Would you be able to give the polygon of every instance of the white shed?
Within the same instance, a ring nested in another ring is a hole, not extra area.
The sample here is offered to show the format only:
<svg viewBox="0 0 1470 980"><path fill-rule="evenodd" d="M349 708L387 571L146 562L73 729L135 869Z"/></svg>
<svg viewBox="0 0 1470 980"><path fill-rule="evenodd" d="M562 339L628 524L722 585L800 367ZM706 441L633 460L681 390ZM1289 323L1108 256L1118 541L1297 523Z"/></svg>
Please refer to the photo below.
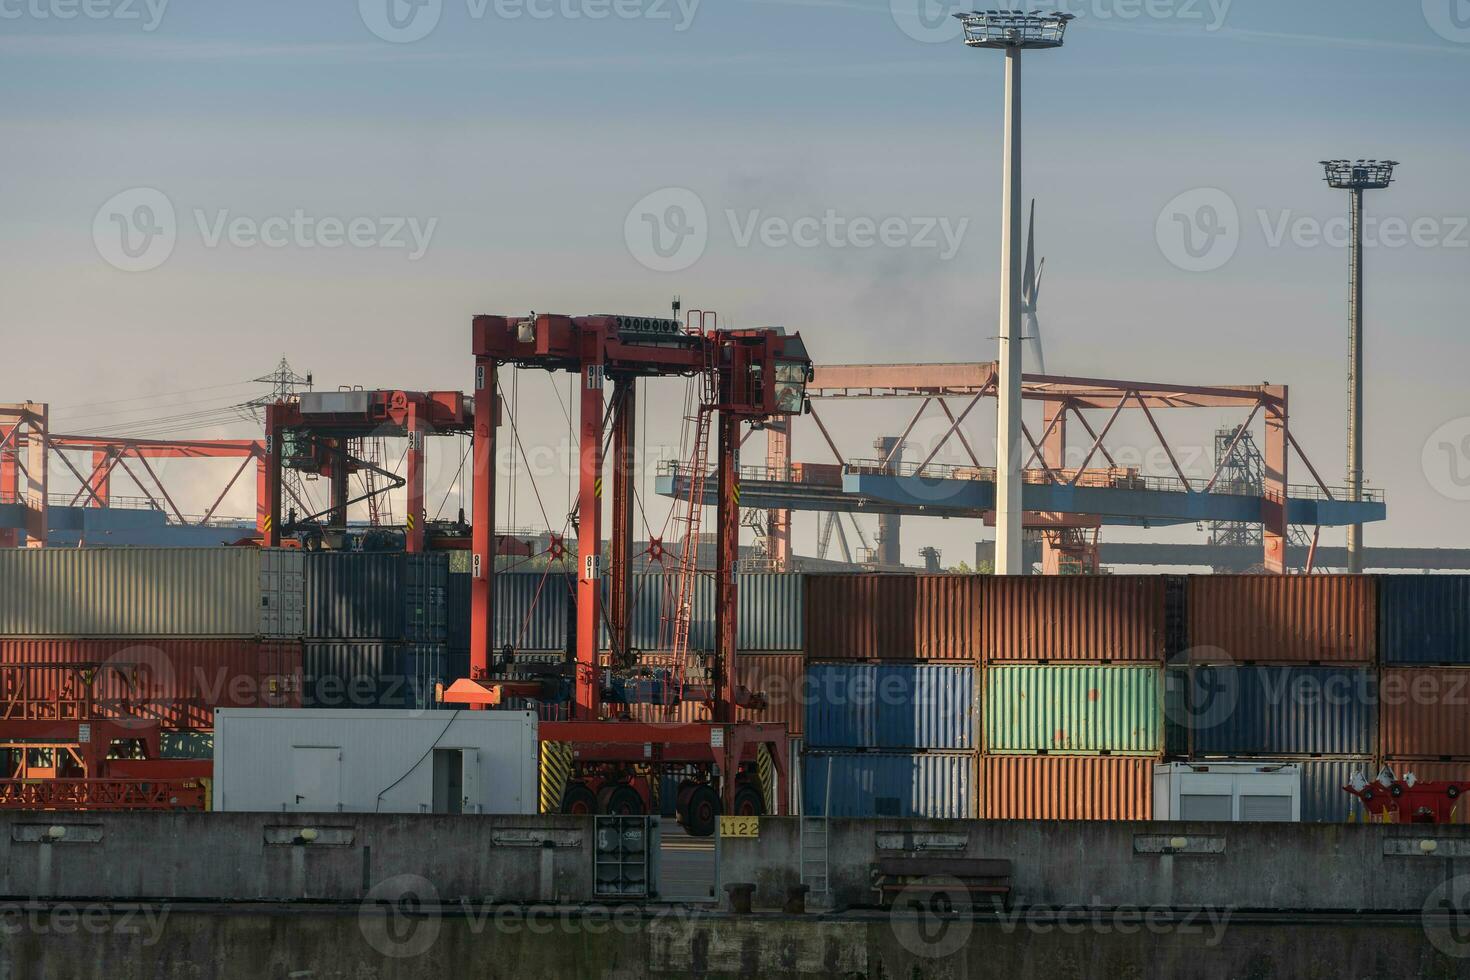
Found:
<svg viewBox="0 0 1470 980"><path fill-rule="evenodd" d="M536 814L538 808L538 751L536 715L528 711L432 711L305 709L221 709L216 712L214 756L214 808L222 811Z"/></svg>
<svg viewBox="0 0 1470 980"><path fill-rule="evenodd" d="M1277 822L1299 822L1301 818L1301 770L1296 764L1268 761L1208 761L1163 763L1154 766L1154 820Z"/></svg>

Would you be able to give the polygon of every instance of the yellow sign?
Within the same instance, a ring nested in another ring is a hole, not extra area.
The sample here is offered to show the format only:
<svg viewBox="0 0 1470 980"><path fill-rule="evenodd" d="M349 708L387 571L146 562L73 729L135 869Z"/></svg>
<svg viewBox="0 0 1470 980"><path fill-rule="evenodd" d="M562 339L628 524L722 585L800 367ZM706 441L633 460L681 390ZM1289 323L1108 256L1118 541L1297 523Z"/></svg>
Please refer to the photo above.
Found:
<svg viewBox="0 0 1470 980"><path fill-rule="evenodd" d="M759 816L727 816L721 815L719 829L721 837L750 838L759 838Z"/></svg>

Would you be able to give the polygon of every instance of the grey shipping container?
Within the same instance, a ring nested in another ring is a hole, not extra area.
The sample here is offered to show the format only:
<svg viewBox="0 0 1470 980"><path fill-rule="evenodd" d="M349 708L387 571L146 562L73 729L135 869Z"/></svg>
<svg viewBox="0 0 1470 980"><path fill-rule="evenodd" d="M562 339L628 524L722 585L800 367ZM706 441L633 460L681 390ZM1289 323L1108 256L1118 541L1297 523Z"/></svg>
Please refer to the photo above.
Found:
<svg viewBox="0 0 1470 980"><path fill-rule="evenodd" d="M1341 789L1349 784L1355 770L1363 772L1366 778L1372 779L1378 771L1371 758L1326 760L1318 759L1297 762L1301 772L1301 822L1323 823L1366 822L1366 815L1361 800Z"/></svg>
<svg viewBox="0 0 1470 980"><path fill-rule="evenodd" d="M807 752L803 758L802 813L809 816L967 819L976 817L976 756L972 753Z"/></svg>
<svg viewBox="0 0 1470 980"><path fill-rule="evenodd" d="M191 548L0 549L0 635L16 637L245 637L294 638L302 635L303 554L294 550L221 547Z"/></svg>
<svg viewBox="0 0 1470 980"><path fill-rule="evenodd" d="M306 635L308 639L375 639L438 643L446 640L446 597L448 586L448 557L442 553L419 554L356 552L318 552L305 555L306 604Z"/></svg>
<svg viewBox="0 0 1470 980"><path fill-rule="evenodd" d="M1377 678L1374 671L1343 667L1253 666L1225 667L1190 667L1185 717L1170 719L1187 730L1191 756L1366 756L1374 754L1379 700Z"/></svg>
<svg viewBox="0 0 1470 980"><path fill-rule="evenodd" d="M447 649L443 644L414 644L378 641L308 641L304 647L302 706L308 708L394 708L421 710L434 706L435 684L450 682Z"/></svg>
<svg viewBox="0 0 1470 980"><path fill-rule="evenodd" d="M812 748L855 748L969 750L976 746L976 668L945 664L844 664L809 664L801 693L806 708L805 739Z"/></svg>
<svg viewBox="0 0 1470 980"><path fill-rule="evenodd" d="M1389 664L1470 665L1470 575L1383 575L1378 580L1379 612L1379 649L1383 662Z"/></svg>

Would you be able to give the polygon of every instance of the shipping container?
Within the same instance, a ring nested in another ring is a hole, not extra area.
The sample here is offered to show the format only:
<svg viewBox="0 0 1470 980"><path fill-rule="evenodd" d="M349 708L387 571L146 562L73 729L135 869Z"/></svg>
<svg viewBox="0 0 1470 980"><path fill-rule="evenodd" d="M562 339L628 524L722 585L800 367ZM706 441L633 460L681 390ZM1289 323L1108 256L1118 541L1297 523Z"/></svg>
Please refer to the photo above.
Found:
<svg viewBox="0 0 1470 980"><path fill-rule="evenodd" d="M986 751L994 753L1114 753L1158 756L1163 750L1162 667L1133 666L1013 665L986 667L983 678Z"/></svg>
<svg viewBox="0 0 1470 980"><path fill-rule="evenodd" d="M435 706L435 684L451 682L447 675L447 650L442 644L414 644L380 641L308 641L304 646L303 678L301 703L304 708L388 708L421 710Z"/></svg>
<svg viewBox="0 0 1470 980"><path fill-rule="evenodd" d="M532 815L538 811L538 758L537 721L532 713L506 710L474 712L436 711L414 714L377 710L336 711L320 710L267 711L228 709L219 712L214 755L214 807L221 811L326 813L503 813Z"/></svg>
<svg viewBox="0 0 1470 980"><path fill-rule="evenodd" d="M576 580L571 575L558 571L549 573L535 572L497 574L494 578L493 616L495 623L495 648L500 649L508 645L519 651L563 651L567 648L568 620L574 605L571 599Z"/></svg>
<svg viewBox="0 0 1470 980"><path fill-rule="evenodd" d="M302 552L293 550L224 547L216 548L144 548L0 549L0 635L17 637L243 637L299 638L302 633Z"/></svg>
<svg viewBox="0 0 1470 980"><path fill-rule="evenodd" d="M804 604L802 576L793 574L753 573L738 575L736 580L738 617L737 646L740 651L770 653L800 649L804 639Z"/></svg>
<svg viewBox="0 0 1470 980"><path fill-rule="evenodd" d="M806 703L806 742L812 748L853 748L965 750L975 748L975 667L947 664L809 664L802 696Z"/></svg>
<svg viewBox="0 0 1470 980"><path fill-rule="evenodd" d="M1303 760L1296 763L1302 773L1301 806L1301 820L1305 823L1323 823L1366 822L1367 815L1361 800L1342 789L1351 782L1354 771L1361 771L1369 780L1375 777L1377 768L1371 758L1354 759L1325 759Z"/></svg>
<svg viewBox="0 0 1470 980"><path fill-rule="evenodd" d="M1387 759L1446 759L1470 758L1470 668L1452 667L1385 667L1382 671L1380 690L1380 752Z"/></svg>
<svg viewBox="0 0 1470 980"><path fill-rule="evenodd" d="M1440 664L1470 666L1470 575L1384 575L1377 577L1379 598L1379 651L1384 664Z"/></svg>
<svg viewBox="0 0 1470 980"><path fill-rule="evenodd" d="M973 753L942 753L816 752L808 750L803 757L802 810L806 816L968 819L976 816L975 776L976 758Z"/></svg>
<svg viewBox="0 0 1470 980"><path fill-rule="evenodd" d="M87 710L104 719L155 721L167 729L204 730L212 729L216 707L299 707L301 691L303 650L300 641L236 639L162 639L143 640L121 639L0 639L0 718L53 718L48 712L63 710L72 718Z"/></svg>
<svg viewBox="0 0 1470 980"><path fill-rule="evenodd" d="M472 577L466 573L451 572L447 579L445 608L446 628L445 641L452 651L462 649L467 651L470 645L471 612L472 602L471 589Z"/></svg>
<svg viewBox="0 0 1470 980"><path fill-rule="evenodd" d="M1341 667L1263 666L1198 666L1190 668L1186 717L1173 720L1187 727L1191 756L1365 756L1374 754L1378 712L1378 679L1374 671Z"/></svg>
<svg viewBox="0 0 1470 980"><path fill-rule="evenodd" d="M976 661L980 653L979 576L937 575L836 574L805 576L805 648L811 660L901 660Z"/></svg>
<svg viewBox="0 0 1470 980"><path fill-rule="evenodd" d="M980 606L983 622L983 656L990 662L1164 662L1166 651L1165 577L1157 576L986 576L980 580Z"/></svg>
<svg viewBox="0 0 1470 980"><path fill-rule="evenodd" d="M306 598L306 638L311 639L369 640L374 639L430 643L446 641L446 596L448 588L448 559L444 553L330 552L307 553L305 560Z"/></svg>
<svg viewBox="0 0 1470 980"><path fill-rule="evenodd" d="M1123 756L1043 755L982 756L981 818L986 819L1070 820L1147 820L1153 818L1152 775L1154 758Z"/></svg>
<svg viewBox="0 0 1470 980"><path fill-rule="evenodd" d="M741 709L737 712L737 721L785 724L790 735L801 735L804 730L805 710L803 692L803 681L806 665L801 652L763 653L742 653L737 660L736 683L765 694L768 707L757 711Z"/></svg>
<svg viewBox="0 0 1470 980"><path fill-rule="evenodd" d="M1375 578L1361 575L1216 575L1190 577L1187 588L1188 658L1193 663L1283 663L1374 664L1377 658L1377 595Z"/></svg>

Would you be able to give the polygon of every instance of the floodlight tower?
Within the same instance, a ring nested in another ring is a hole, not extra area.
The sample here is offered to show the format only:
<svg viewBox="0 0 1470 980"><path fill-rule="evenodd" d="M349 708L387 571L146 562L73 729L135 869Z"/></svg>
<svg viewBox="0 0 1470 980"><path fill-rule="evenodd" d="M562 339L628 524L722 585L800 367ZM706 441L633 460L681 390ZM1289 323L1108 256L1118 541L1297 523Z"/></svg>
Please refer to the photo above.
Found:
<svg viewBox="0 0 1470 980"><path fill-rule="evenodd" d="M1325 179L1331 188L1349 190L1351 235L1349 315L1349 360L1348 383L1349 407L1347 448L1349 493L1354 503L1361 500L1363 466L1362 437L1363 392L1362 387L1363 352L1362 307L1363 191L1387 188L1393 179L1393 171L1398 161L1386 160L1339 160L1320 161L1325 169ZM1363 570L1362 525L1349 525L1347 543L1347 572L1359 575Z"/></svg>
<svg viewBox="0 0 1470 980"><path fill-rule="evenodd" d="M1021 50L1061 47L1071 14L990 10L954 14L963 23L965 44L969 47L1003 49L1006 55L1001 272L997 441L995 574L1002 575L1023 574L1022 524L1021 391L1022 360L1021 339L1022 301L1021 160Z"/></svg>

